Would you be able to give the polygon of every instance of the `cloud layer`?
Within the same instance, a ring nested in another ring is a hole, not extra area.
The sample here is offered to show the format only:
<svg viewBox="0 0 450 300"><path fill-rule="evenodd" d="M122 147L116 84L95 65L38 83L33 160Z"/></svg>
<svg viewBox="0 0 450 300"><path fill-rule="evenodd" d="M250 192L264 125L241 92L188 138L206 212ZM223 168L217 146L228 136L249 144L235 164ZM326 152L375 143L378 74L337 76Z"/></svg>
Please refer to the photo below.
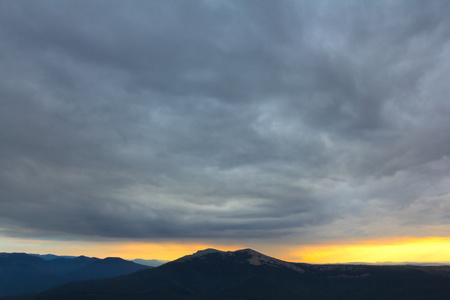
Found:
<svg viewBox="0 0 450 300"><path fill-rule="evenodd" d="M287 237L295 241L310 238L346 238L350 237L448 235L450 219L450 109L448 77L450 73L450 4L446 1L344 1L42 1L28 2L7 0L0 3L0 234L11 236L70 237L235 239Z"/></svg>

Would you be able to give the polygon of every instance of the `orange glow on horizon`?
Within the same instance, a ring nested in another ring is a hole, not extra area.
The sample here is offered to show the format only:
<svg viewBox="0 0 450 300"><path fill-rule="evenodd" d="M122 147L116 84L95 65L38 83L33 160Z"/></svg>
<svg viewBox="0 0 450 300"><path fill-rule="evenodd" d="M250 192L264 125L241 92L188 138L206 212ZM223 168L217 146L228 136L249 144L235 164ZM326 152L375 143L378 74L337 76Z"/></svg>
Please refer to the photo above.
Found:
<svg viewBox="0 0 450 300"><path fill-rule="evenodd" d="M63 241L31 240L0 237L3 252L20 252L77 256L82 255L101 258L108 257L120 257L126 259L134 259L138 258L147 259L173 260L206 248L213 248L224 251L233 251L245 248L251 248L264 254L286 261L323 264L328 263L340 263L363 262L371 263L382 262L450 262L450 238L444 237L409 238L387 238L362 241L354 240L338 240L333 243L304 245L296 245L279 243L233 244L170 241L164 242L151 242L102 241L97 242L91 241Z"/></svg>
<svg viewBox="0 0 450 300"><path fill-rule="evenodd" d="M50 254L76 256L84 255L85 256L102 258L109 257L120 257L124 259L144 259L173 260L196 252L208 248L213 248L218 250L233 251L244 248L246 246L238 245L228 245L187 242L186 243L174 241L168 242L154 242L156 243L142 242L110 241L101 241L97 242L91 241L73 241L35 240L12 238L6 238L0 237L0 244L2 244L2 248L0 252L21 252L43 254Z"/></svg>
<svg viewBox="0 0 450 300"><path fill-rule="evenodd" d="M387 238L356 242L341 242L338 244L314 245L300 246L291 253L289 260L320 264L329 263L339 263L362 262L370 263L389 262L450 262L450 238L444 237L427 237L425 238Z"/></svg>
<svg viewBox="0 0 450 300"><path fill-rule="evenodd" d="M203 249L212 248L219 250L221 250L225 247L222 245L199 243L178 243L174 242L154 243L148 243L143 242L139 243L121 243L116 245L115 249L111 249L111 244L104 245L96 247L98 252L105 253L114 253L114 255L106 255L109 256L117 256L126 259L132 259L136 258L149 259L172 260L191 254ZM228 251L234 251L243 248L242 246L227 246Z"/></svg>

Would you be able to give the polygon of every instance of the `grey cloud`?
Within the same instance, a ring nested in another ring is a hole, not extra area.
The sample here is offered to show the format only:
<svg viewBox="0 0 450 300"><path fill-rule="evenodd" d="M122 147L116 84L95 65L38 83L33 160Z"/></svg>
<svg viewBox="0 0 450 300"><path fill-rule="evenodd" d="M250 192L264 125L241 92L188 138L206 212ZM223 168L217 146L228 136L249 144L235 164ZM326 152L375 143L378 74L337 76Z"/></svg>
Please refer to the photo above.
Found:
<svg viewBox="0 0 450 300"><path fill-rule="evenodd" d="M405 225L422 211L426 214L433 191L424 187L439 186L442 203L447 198L442 183L448 179L449 125L446 76L449 70L448 19L449 6L446 1L348 2L323 1L281 2L200 1L192 2L51 1L29 2L5 1L0 4L0 39L2 62L0 73L0 228L9 235L53 235L146 238L266 238L280 236L329 236L325 231L340 223L342 228L329 230L337 236L379 234L381 226L374 216L366 227L361 220L367 209L392 221L392 233L406 234ZM424 216L422 224L447 223L448 217L437 213L438 222ZM357 232L351 226L364 228Z"/></svg>

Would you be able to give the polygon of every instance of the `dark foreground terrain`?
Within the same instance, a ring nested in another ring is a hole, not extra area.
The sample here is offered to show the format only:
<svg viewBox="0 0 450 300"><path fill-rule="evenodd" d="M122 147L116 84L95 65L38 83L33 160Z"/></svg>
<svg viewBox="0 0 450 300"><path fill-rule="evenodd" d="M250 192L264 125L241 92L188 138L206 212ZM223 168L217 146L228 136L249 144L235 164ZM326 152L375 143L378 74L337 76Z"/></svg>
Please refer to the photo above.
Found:
<svg viewBox="0 0 450 300"><path fill-rule="evenodd" d="M22 253L0 253L0 297L31 293L40 291L55 287L65 283L82 280L105 278L129 274L148 267L141 265L118 258L111 258L101 259L82 256L76 257L39 256Z"/></svg>
<svg viewBox="0 0 450 300"><path fill-rule="evenodd" d="M380 299L411 300L450 299L450 267L341 265L315 265L296 263L290 263L271 258L249 249L232 252L224 252L208 249L163 265L157 268L140 271L129 275L114 278L70 283L41 293L16 299L30 300L75 299L203 299L344 299Z"/></svg>

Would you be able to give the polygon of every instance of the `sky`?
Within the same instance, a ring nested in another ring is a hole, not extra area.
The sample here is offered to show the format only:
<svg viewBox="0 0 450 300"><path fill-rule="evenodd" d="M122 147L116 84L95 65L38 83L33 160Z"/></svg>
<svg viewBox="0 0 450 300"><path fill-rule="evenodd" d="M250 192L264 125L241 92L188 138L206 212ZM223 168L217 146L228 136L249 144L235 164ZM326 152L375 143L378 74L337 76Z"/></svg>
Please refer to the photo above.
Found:
<svg viewBox="0 0 450 300"><path fill-rule="evenodd" d="M125 1L107 0L51 1L2 0L0 6L0 251L161 259L172 259L209 247L227 250L249 248L290 261L320 262L385 261L450 261L450 84L450 1L363 1L213 0Z"/></svg>

